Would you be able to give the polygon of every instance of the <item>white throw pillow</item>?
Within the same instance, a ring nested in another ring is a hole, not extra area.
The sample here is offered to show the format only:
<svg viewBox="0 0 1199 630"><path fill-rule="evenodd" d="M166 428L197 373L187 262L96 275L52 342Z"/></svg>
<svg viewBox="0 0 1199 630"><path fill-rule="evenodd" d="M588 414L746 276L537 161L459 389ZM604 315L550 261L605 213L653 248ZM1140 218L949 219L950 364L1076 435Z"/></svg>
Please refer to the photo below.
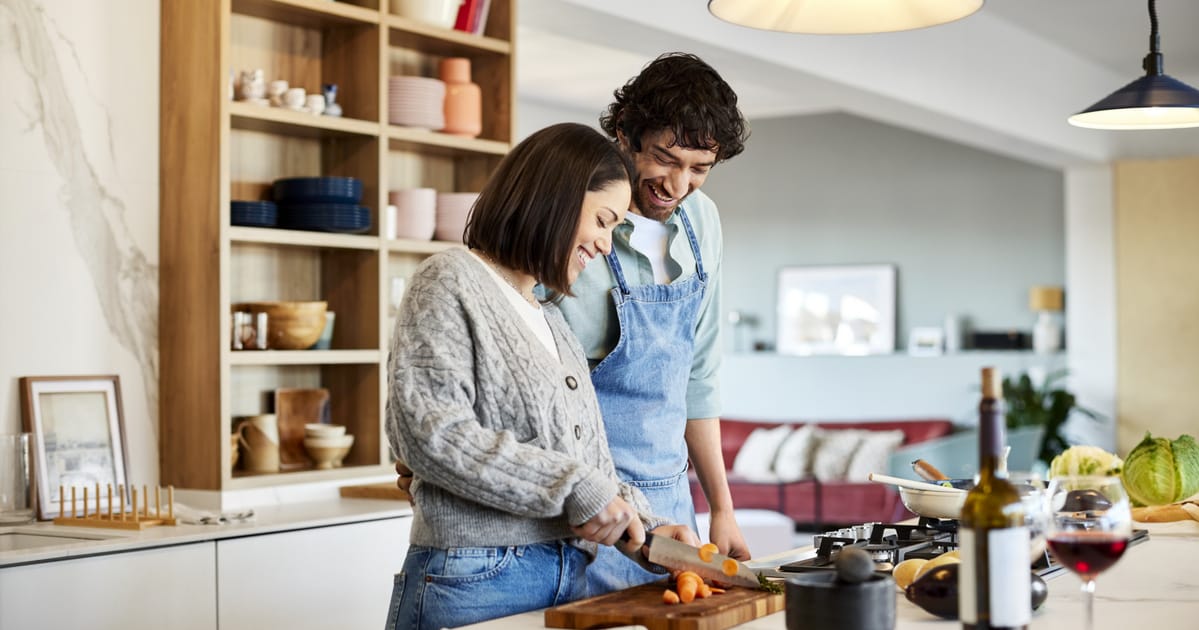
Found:
<svg viewBox="0 0 1199 630"><path fill-rule="evenodd" d="M816 434L816 427L812 424L806 424L789 434L780 446L774 460L774 471L780 481L788 482L801 480L811 476L813 448L817 445Z"/></svg>
<svg viewBox="0 0 1199 630"><path fill-rule="evenodd" d="M904 439L904 432L899 429L889 431L866 431L851 458L844 477L849 481L869 481L868 476L871 472L888 474L887 466L889 457L896 447L902 444Z"/></svg>
<svg viewBox="0 0 1199 630"><path fill-rule="evenodd" d="M856 450L864 434L870 431L855 429L827 430L819 431L819 442L813 454L812 475L820 481L844 480L853 454Z"/></svg>
<svg viewBox="0 0 1199 630"><path fill-rule="evenodd" d="M779 447L793 428L789 425L784 424L774 428L757 428L750 433L735 457L732 472L752 481L775 481L776 477L772 470L774 460Z"/></svg>

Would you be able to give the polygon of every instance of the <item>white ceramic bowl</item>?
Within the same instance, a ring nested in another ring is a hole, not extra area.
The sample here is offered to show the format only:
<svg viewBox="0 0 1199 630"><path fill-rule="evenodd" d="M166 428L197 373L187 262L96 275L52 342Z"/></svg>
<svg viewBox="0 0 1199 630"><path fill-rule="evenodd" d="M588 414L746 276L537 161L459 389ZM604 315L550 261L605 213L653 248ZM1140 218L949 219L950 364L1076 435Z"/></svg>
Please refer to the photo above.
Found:
<svg viewBox="0 0 1199 630"><path fill-rule="evenodd" d="M311 423L305 425L305 429L306 437L313 438L328 438L341 436L345 436L346 427L342 425L327 424L319 423Z"/></svg>
<svg viewBox="0 0 1199 630"><path fill-rule="evenodd" d="M304 446L309 455L314 460L316 469L328 469L340 467L345 457L348 453L353 443L354 435L344 435L335 437L323 438L304 438Z"/></svg>
<svg viewBox="0 0 1199 630"><path fill-rule="evenodd" d="M391 0L395 13L403 17L444 28L454 28L459 8L464 0Z"/></svg>
<svg viewBox="0 0 1199 630"><path fill-rule="evenodd" d="M908 510L920 516L942 519L958 519L966 497L967 492L945 492L915 489L899 486L898 488L902 502Z"/></svg>

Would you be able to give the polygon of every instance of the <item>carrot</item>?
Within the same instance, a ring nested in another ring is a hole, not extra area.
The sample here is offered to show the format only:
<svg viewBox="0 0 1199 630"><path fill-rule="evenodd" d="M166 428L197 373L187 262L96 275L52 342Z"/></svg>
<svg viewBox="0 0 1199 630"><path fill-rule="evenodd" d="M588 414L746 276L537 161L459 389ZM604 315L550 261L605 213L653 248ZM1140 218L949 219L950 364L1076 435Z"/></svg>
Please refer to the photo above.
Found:
<svg viewBox="0 0 1199 630"><path fill-rule="evenodd" d="M700 584L703 583L701 578L693 572L685 571L679 574L676 582L678 590L678 594L682 603L691 603L695 598Z"/></svg>
<svg viewBox="0 0 1199 630"><path fill-rule="evenodd" d="M722 563L722 571L725 575L730 576L738 574L739 564L736 560L729 558Z"/></svg>
<svg viewBox="0 0 1199 630"><path fill-rule="evenodd" d="M701 583L697 592L697 597L702 599L711 596L713 592L710 586L705 583Z"/></svg>
<svg viewBox="0 0 1199 630"><path fill-rule="evenodd" d="M718 551L718 546L712 543L707 543L698 548L698 557L705 563L711 562L713 554Z"/></svg>
<svg viewBox="0 0 1199 630"><path fill-rule="evenodd" d="M663 603L669 605L678 604L680 601L680 596L675 592L667 588L663 593L662 598Z"/></svg>
<svg viewBox="0 0 1199 630"><path fill-rule="evenodd" d="M722 594L726 592L726 590L722 588L714 587L710 587L710 589L711 593L716 594Z"/></svg>

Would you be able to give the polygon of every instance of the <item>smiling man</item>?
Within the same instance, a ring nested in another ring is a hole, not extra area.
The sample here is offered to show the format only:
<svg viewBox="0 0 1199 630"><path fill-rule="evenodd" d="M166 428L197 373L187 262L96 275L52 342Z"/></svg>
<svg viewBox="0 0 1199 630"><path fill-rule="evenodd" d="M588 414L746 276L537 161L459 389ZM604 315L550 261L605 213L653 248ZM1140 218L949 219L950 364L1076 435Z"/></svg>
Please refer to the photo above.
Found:
<svg viewBox="0 0 1199 630"><path fill-rule="evenodd" d="M696 527L686 464L692 462L712 511L709 538L724 553L746 560L750 554L734 517L720 445L718 376L722 237L716 204L699 190L714 165L742 153L749 129L737 106L737 96L715 70L693 54L669 53L657 58L615 93L615 100L601 118L601 128L631 155L637 171L629 214L614 232L611 254L588 264L559 306L587 354L617 472L624 481L641 489L658 515ZM611 548L604 549L587 571L593 595L661 578L636 566Z"/></svg>

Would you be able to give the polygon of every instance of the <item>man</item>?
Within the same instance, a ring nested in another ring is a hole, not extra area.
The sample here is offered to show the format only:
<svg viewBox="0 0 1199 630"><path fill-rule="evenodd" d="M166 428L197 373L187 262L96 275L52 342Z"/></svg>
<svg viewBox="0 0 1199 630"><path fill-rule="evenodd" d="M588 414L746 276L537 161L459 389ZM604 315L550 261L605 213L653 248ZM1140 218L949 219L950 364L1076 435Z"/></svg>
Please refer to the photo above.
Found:
<svg viewBox="0 0 1199 630"><path fill-rule="evenodd" d="M616 99L601 118L601 128L630 154L638 170L627 220L614 231L611 255L589 263L559 305L589 359L614 462L621 479L641 489L658 515L696 527L686 467L690 459L711 508L709 538L724 554L747 560L750 554L733 513L720 444L718 374L722 238L716 204L699 190L713 166L742 152L749 128L737 107L737 96L715 70L692 54L670 53L658 57L614 94ZM603 547L587 572L592 592L598 594L662 578L639 567L611 547ZM407 471L398 464L401 489L412 483Z"/></svg>
<svg viewBox="0 0 1199 630"><path fill-rule="evenodd" d="M642 490L656 512L673 522L695 524L686 463L690 460L711 507L709 538L722 552L744 560L750 555L734 515L720 444L718 379L722 238L716 204L699 190L713 166L742 152L749 127L737 107L737 96L713 68L692 54L670 53L658 57L615 93L615 100L600 119L601 128L631 155L637 171L629 214L613 234L613 251L604 260L590 262L571 288L576 297L563 299L559 306L589 359L613 458L620 478ZM604 548L587 572L594 594L659 579L630 562L612 548Z"/></svg>

